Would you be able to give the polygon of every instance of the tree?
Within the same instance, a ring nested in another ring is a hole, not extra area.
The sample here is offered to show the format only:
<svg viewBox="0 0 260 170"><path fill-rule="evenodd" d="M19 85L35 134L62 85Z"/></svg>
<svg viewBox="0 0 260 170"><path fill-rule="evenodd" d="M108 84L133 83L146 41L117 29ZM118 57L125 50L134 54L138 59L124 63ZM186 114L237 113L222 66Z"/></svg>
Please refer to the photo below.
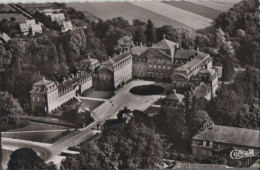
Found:
<svg viewBox="0 0 260 170"><path fill-rule="evenodd" d="M196 134L201 127L202 127L204 123L213 123L212 119L211 118L205 110L200 110L200 105L199 100L195 97L193 97L192 102L192 104L191 109L187 110L187 124L190 130L191 135Z"/></svg>
<svg viewBox="0 0 260 170"><path fill-rule="evenodd" d="M16 20L16 18L15 17L11 17L10 20L10 21L15 22Z"/></svg>
<svg viewBox="0 0 260 170"><path fill-rule="evenodd" d="M37 155L37 153L30 148L22 148L16 150L10 155L10 159L8 163L8 169L11 170L47 170L47 166L44 162L44 160Z"/></svg>
<svg viewBox="0 0 260 170"><path fill-rule="evenodd" d="M121 52L127 49L129 50L130 48L134 46L134 44L132 40L132 37L127 36L123 36L125 37L120 38L117 42L116 46L114 47L115 51L121 51Z"/></svg>
<svg viewBox="0 0 260 170"><path fill-rule="evenodd" d="M5 71L6 67L10 64L11 64L12 58L12 53L11 55L10 51L7 51L2 43L1 45L0 43L0 72L1 72Z"/></svg>
<svg viewBox="0 0 260 170"><path fill-rule="evenodd" d="M3 117L7 115L17 115L23 113L23 111L17 99L13 98L12 95L11 95L7 92L0 92L1 93L0 100L0 117Z"/></svg>
<svg viewBox="0 0 260 170"><path fill-rule="evenodd" d="M257 104L253 104L250 106L247 104L246 104L242 106L241 110L236 116L236 123L235 125L239 127L246 128L255 129L259 129L260 125L260 109L258 105Z"/></svg>
<svg viewBox="0 0 260 170"><path fill-rule="evenodd" d="M215 44L216 47L221 47L222 45L225 41L225 33L221 30L223 29L220 28L216 29L214 38L215 42L214 40Z"/></svg>
<svg viewBox="0 0 260 170"><path fill-rule="evenodd" d="M230 56L226 56L224 60L222 72L222 80L225 81L229 81L233 80L233 79L235 72L233 65L233 62Z"/></svg>
<svg viewBox="0 0 260 170"><path fill-rule="evenodd" d="M101 136L96 143L90 145L86 143L81 145L81 151L80 155L69 157L61 164L62 170L75 169L142 169L149 168L147 169L155 168L162 163L164 152L162 145L163 143L158 135L152 130L146 127L140 123L135 123L134 121L130 121L128 124L120 123L105 126Z"/></svg>
<svg viewBox="0 0 260 170"><path fill-rule="evenodd" d="M154 25L150 19L147 21L147 26L145 31L146 39L146 43L149 45L151 45L156 42L156 34L155 30Z"/></svg>

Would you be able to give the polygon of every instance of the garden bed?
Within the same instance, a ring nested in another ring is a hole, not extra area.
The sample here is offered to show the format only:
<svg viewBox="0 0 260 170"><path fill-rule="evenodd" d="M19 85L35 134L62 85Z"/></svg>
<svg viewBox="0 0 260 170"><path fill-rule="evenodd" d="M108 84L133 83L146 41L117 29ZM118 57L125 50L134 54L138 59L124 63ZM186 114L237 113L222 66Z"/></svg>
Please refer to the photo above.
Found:
<svg viewBox="0 0 260 170"><path fill-rule="evenodd" d="M137 86L132 88L131 90L130 88L130 93L137 95L157 95L162 93L166 90L162 87L157 85L140 85L142 86Z"/></svg>

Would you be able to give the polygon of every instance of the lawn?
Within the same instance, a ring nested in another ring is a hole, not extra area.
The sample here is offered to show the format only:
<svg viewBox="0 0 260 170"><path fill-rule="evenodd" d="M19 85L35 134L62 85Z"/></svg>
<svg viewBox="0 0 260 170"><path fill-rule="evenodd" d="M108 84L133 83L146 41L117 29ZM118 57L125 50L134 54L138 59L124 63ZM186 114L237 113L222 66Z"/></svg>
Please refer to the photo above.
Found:
<svg viewBox="0 0 260 170"><path fill-rule="evenodd" d="M207 18L214 19L220 14L223 12L218 10L217 10L204 6L203 6L186 1L162 1L162 2L176 7L193 13L203 16Z"/></svg>
<svg viewBox="0 0 260 170"><path fill-rule="evenodd" d="M12 152L13 151L3 150L2 151L2 157L3 155L2 159L2 163L3 169L7 169L7 165L10 158L10 156Z"/></svg>
<svg viewBox="0 0 260 170"><path fill-rule="evenodd" d="M83 96L86 97L90 97L102 99L107 99L112 97L113 93L108 91L103 91L92 90L84 92Z"/></svg>
<svg viewBox="0 0 260 170"><path fill-rule="evenodd" d="M25 22L25 21L27 18L21 14L17 13L0 13L0 20L5 19L10 20L11 17L15 17L16 18L16 22L20 23Z"/></svg>
<svg viewBox="0 0 260 170"><path fill-rule="evenodd" d="M84 99L83 99L79 99L82 101L83 105L83 106L87 108L88 107L91 112L93 110L104 102L101 101L97 101Z"/></svg>
<svg viewBox="0 0 260 170"><path fill-rule="evenodd" d="M61 131L54 131L50 132L38 132L22 133L23 132L19 133L12 133L2 134L2 137L6 137L10 138L26 140L40 142L46 142L52 138L56 136L57 136L63 132Z"/></svg>
<svg viewBox="0 0 260 170"><path fill-rule="evenodd" d="M7 132L11 132L24 131L30 131L45 130L60 130L65 128L55 127L51 125L45 125L36 123L32 123L31 125L21 128L16 129L12 129Z"/></svg>

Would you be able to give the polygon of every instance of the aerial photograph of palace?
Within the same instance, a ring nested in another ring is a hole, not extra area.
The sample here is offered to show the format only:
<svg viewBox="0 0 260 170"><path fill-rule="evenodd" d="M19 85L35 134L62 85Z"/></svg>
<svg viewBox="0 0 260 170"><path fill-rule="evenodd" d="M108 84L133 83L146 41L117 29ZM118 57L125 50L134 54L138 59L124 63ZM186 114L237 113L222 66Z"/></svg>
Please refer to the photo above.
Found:
<svg viewBox="0 0 260 170"><path fill-rule="evenodd" d="M58 0L54 2L38 3L30 0L26 3L16 2L12 3L5 0L0 5L0 166L0 170L81 170L94 169L191 169L260 168L260 93L260 59L259 0L196 0L95 2L86 1L65 3Z"/></svg>

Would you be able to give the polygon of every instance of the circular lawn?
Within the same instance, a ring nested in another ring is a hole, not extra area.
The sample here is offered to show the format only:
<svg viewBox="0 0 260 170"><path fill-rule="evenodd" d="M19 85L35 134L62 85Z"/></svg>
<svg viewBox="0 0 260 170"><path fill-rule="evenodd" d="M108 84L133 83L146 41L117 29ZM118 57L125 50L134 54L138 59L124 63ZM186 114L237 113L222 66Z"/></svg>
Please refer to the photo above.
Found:
<svg viewBox="0 0 260 170"><path fill-rule="evenodd" d="M153 95L162 94L160 93L164 92L164 88L160 86L156 85L140 85L142 86L137 86L130 89L130 93L137 95Z"/></svg>

